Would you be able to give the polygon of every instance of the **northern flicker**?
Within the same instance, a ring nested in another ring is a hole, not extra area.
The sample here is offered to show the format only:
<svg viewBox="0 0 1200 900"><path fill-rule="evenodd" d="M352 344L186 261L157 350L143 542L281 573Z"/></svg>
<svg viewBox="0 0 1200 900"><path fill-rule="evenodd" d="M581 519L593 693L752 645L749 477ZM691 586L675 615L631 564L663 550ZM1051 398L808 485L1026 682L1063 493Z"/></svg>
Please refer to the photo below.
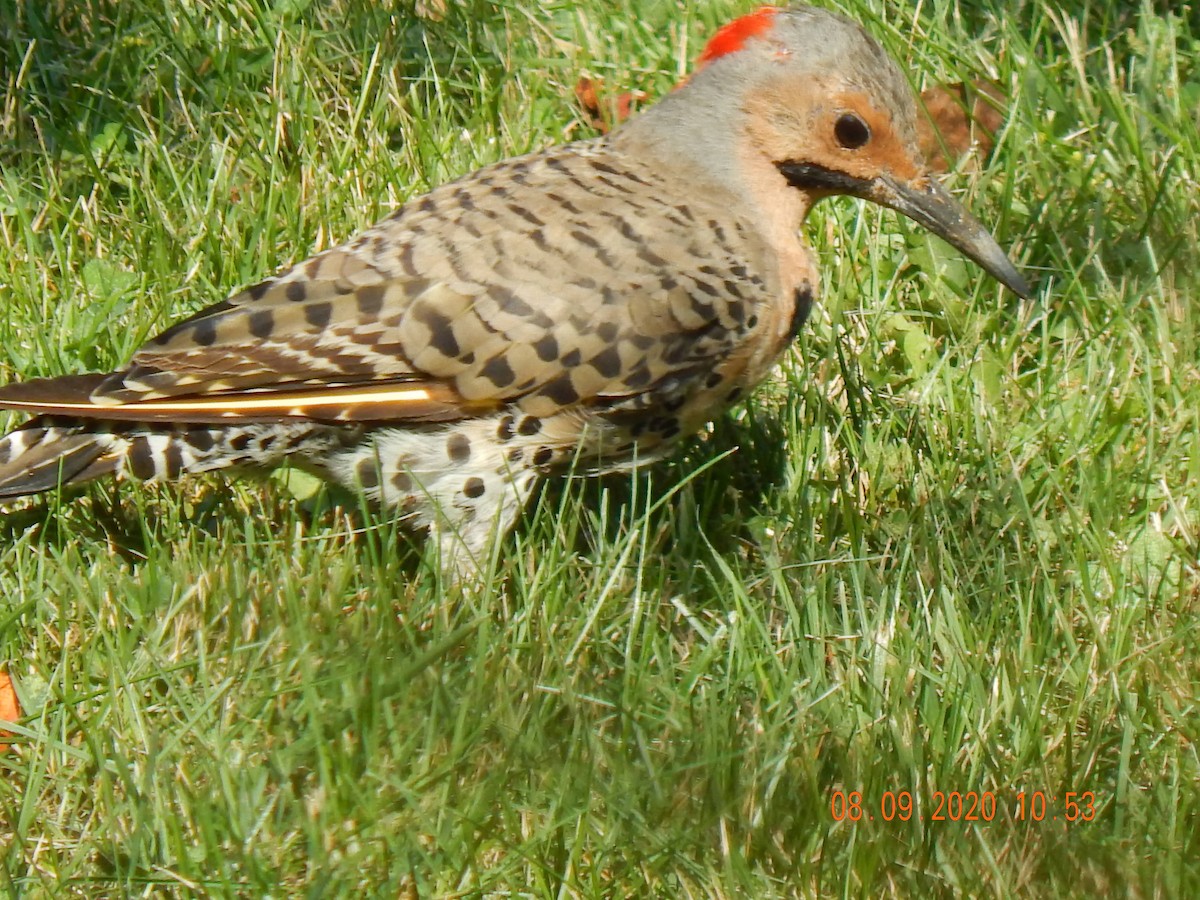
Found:
<svg viewBox="0 0 1200 900"><path fill-rule="evenodd" d="M447 569L469 572L513 522L540 478L569 468L602 473L649 462L743 397L766 376L808 316L818 275L799 229L816 200L847 194L893 208L938 234L1022 297L1029 288L987 230L929 176L919 154L913 93L895 64L859 26L831 12L801 6L761 9L720 29L707 46L690 81L612 133L493 164L408 202L378 225L184 320L144 345L120 372L33 380L0 388L0 406L36 416L0 441L0 500L113 474L153 480L236 466L295 465L356 489L431 530Z"/></svg>

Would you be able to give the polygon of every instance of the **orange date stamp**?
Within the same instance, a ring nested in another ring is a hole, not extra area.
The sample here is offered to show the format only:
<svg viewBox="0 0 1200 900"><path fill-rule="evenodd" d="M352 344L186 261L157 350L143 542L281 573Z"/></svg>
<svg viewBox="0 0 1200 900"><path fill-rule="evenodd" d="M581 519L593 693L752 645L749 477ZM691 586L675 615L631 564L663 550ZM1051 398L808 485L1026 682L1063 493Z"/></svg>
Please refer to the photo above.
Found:
<svg viewBox="0 0 1200 900"><path fill-rule="evenodd" d="M830 812L834 821L906 821L991 822L998 817L1016 822L1052 822L1083 823L1092 822L1097 816L1097 797L1094 791L1067 791L1060 794L1044 791L1021 791L1003 795L990 791L932 791L926 803L916 802L913 792L907 790L885 791L876 799L863 798L863 792L835 790L831 797Z"/></svg>

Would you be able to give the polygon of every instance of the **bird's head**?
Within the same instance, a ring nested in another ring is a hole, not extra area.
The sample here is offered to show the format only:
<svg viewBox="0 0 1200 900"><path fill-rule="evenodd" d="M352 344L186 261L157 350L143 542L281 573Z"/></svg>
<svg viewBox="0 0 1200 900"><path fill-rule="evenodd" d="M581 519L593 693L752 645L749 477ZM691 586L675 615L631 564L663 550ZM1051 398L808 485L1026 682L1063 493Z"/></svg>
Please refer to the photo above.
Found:
<svg viewBox="0 0 1200 900"><path fill-rule="evenodd" d="M897 210L951 243L1019 296L1028 297L1031 289L986 228L937 183L929 171L918 147L916 102L911 89L893 60L858 25L834 13L807 7L780 8L766 7L726 25L709 41L687 90L732 92L742 110L740 138L775 167L789 187L804 191L813 200L834 195L856 196Z"/></svg>

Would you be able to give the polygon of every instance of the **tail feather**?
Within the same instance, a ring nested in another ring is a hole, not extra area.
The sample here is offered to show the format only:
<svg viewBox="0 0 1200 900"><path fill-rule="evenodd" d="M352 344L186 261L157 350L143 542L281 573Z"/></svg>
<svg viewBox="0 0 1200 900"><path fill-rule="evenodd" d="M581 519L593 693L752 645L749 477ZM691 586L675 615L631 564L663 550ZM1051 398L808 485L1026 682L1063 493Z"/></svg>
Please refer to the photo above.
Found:
<svg viewBox="0 0 1200 900"><path fill-rule="evenodd" d="M0 501L35 494L109 475L129 475L144 481L174 479L186 473L195 473L236 466L273 467L293 453L302 461L319 461L331 450L356 441L358 429L309 423L218 425L139 423L48 417L38 417L0 439Z"/></svg>
<svg viewBox="0 0 1200 900"><path fill-rule="evenodd" d="M112 452L112 435L91 433L84 429L53 426L40 426L32 423L0 439L0 500L45 492L62 485L81 482L117 471L120 464L120 457Z"/></svg>

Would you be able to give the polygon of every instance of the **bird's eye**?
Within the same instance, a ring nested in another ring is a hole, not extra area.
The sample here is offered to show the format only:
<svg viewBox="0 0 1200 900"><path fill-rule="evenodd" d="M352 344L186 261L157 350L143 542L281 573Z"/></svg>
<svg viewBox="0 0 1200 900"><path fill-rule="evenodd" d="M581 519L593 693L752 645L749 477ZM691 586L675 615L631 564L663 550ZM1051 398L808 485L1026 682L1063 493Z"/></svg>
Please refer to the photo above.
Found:
<svg viewBox="0 0 1200 900"><path fill-rule="evenodd" d="M870 128L860 117L852 113L844 113L836 121L834 131L835 137L839 145L844 149L855 150L865 145L871 138Z"/></svg>

